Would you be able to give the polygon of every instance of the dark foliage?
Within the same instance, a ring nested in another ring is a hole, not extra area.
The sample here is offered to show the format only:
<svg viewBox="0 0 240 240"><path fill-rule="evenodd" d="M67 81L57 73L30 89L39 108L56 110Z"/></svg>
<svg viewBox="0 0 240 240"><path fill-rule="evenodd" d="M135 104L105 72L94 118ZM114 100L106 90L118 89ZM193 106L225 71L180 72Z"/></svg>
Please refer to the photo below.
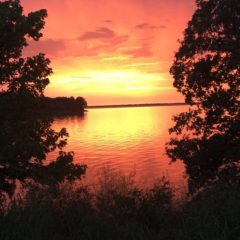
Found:
<svg viewBox="0 0 240 240"><path fill-rule="evenodd" d="M223 182L218 182L207 188L190 201L183 204L181 209L172 208L169 201L170 190L166 184L160 185L156 185L153 189L145 190L134 188L123 189L115 186L115 192L109 191L91 193L87 187L76 188L65 186L54 188L50 187L40 188L36 186L30 188L25 198L20 198L13 200L5 212L0 210L0 239L11 240L39 239L64 240L82 239L91 240L110 240L114 239L125 240L129 239L133 240L156 240L160 239L167 240L190 240L188 239L200 240L204 239L211 240L238 240L240 235L240 193L238 185L230 184ZM103 201L103 199L108 199L111 201Z"/></svg>
<svg viewBox="0 0 240 240"><path fill-rule="evenodd" d="M50 60L45 58L44 54L26 58L21 57L23 48L27 46L27 39L39 40L42 35L41 30L44 26L44 19L47 15L46 10L41 10L24 15L20 1L16 0L10 0L8 1L0 1L0 100L1 98L0 110L0 193L7 193L10 197L14 193L17 183L23 183L29 180L33 180L42 184L50 184L55 185L67 179L74 180L81 177L85 172L86 166L73 164L73 153L66 153L61 150L66 144L67 131L63 129L59 132L54 131L51 127L51 120L42 114L39 104L39 96L42 96L45 88L49 82L48 75L53 72L49 66ZM46 162L47 154L55 150L59 150L59 155L54 161Z"/></svg>
<svg viewBox="0 0 240 240"><path fill-rule="evenodd" d="M164 180L155 185L153 189L145 190L133 186L125 185L124 188L120 182L111 182L112 188L105 187L103 190L91 192L88 187L82 187L76 188L68 185L64 185L56 188L48 187L43 188L36 186L31 187L26 196L11 202L7 212L4 216L0 210L0 239L17 239L124 239L157 239L158 232L163 236L172 234L171 225L168 221L172 215L170 202L172 195L168 182ZM10 232L10 226L13 225Z"/></svg>
<svg viewBox="0 0 240 240"><path fill-rule="evenodd" d="M38 99L39 103L39 106L42 110L44 112L51 115L70 114L83 115L84 113L84 111L87 106L87 104L86 100L82 97L76 97L78 98L70 97L71 98L63 97L50 98L48 97L42 97Z"/></svg>
<svg viewBox="0 0 240 240"><path fill-rule="evenodd" d="M22 56L22 49L27 46L27 38L29 38L37 41L42 35L41 30L45 25L44 19L47 15L47 11L43 9L38 11L29 13L27 16L23 15L23 10L19 0L0 1L0 83L3 90L13 93L25 92L29 92L34 96L38 96L43 94L44 89L49 82L48 75L52 73L52 69L49 66L50 60L46 58L43 53L32 57L24 58Z"/></svg>
<svg viewBox="0 0 240 240"><path fill-rule="evenodd" d="M189 177L190 191L202 186L207 180L212 179L219 175L220 169L229 166L236 166L240 159L240 54L240 2L237 0L196 0L197 8L184 33L184 38L178 51L175 56L174 64L171 69L171 73L174 78L174 85L178 91L184 95L186 103L190 105L189 110L174 117L175 126L170 129L170 133L175 133L176 137L171 139L167 149L167 153L173 160L180 159L184 161Z"/></svg>

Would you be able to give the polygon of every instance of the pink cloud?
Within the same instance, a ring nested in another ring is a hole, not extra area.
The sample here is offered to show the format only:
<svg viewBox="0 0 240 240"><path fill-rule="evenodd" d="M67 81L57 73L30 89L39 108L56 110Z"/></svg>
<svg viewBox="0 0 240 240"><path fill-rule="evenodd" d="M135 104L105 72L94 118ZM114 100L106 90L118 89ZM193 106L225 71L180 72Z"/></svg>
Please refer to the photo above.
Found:
<svg viewBox="0 0 240 240"><path fill-rule="evenodd" d="M112 38L116 36L115 32L108 28L102 27L103 28L99 28L95 31L91 32L87 32L82 35L79 39L81 41L91 40L102 39L107 39Z"/></svg>
<svg viewBox="0 0 240 240"><path fill-rule="evenodd" d="M139 48L126 51L123 53L129 55L134 58L143 58L152 57L153 55L153 53L149 46L145 45L146 46L143 46Z"/></svg>
<svg viewBox="0 0 240 240"><path fill-rule="evenodd" d="M141 23L143 24L139 24L134 27L137 29L153 29L151 30L158 29L162 29L167 27L164 25L151 25L147 23Z"/></svg>
<svg viewBox="0 0 240 240"><path fill-rule="evenodd" d="M128 41L129 37L128 35L125 35L121 36L117 36L111 39L103 41L103 42L91 47L86 47L82 52L78 52L78 56L96 56L102 53L111 53L116 51L120 45Z"/></svg>
<svg viewBox="0 0 240 240"><path fill-rule="evenodd" d="M81 47L82 51L76 51L78 56L96 56L103 53L111 53L116 51L120 45L124 44L125 43L129 40L129 35L119 35L114 31L108 28L102 27L95 30L97 31L86 32L80 37L77 39L82 42L83 42L84 46L82 44ZM92 41L90 45L88 43L89 40Z"/></svg>
<svg viewBox="0 0 240 240"><path fill-rule="evenodd" d="M29 41L29 45L28 47L24 49L24 55L28 56L38 54L39 52L44 53L48 55L54 56L58 55L58 53L64 50L65 50L66 46L65 45L65 40L61 39L57 40L49 39L43 39L39 41Z"/></svg>
<svg viewBox="0 0 240 240"><path fill-rule="evenodd" d="M114 22L111 20L106 20L103 22L108 23L109 23L109 24Z"/></svg>

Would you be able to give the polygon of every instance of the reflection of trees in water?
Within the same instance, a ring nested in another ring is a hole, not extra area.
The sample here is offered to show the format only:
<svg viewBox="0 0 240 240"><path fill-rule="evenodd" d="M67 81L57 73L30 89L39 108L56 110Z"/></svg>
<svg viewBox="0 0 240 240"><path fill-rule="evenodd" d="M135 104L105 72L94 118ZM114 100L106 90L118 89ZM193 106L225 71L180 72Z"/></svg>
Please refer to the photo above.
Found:
<svg viewBox="0 0 240 240"><path fill-rule="evenodd" d="M174 78L174 85L185 97L186 103L190 105L189 111L175 116L175 126L169 131L178 135L171 139L167 150L168 154L173 160L180 159L184 161L189 178L189 183L190 191L193 191L202 186L210 179L231 174L237 175L237 163L240 159L240 57L239 53L240 47L240 37L239 32L240 24L239 20L240 16L240 6L238 0L220 1L208 0L210 1L199 0L197 3L197 8L184 34L184 39L181 43L180 50L176 53L174 63L171 69L171 72Z"/></svg>

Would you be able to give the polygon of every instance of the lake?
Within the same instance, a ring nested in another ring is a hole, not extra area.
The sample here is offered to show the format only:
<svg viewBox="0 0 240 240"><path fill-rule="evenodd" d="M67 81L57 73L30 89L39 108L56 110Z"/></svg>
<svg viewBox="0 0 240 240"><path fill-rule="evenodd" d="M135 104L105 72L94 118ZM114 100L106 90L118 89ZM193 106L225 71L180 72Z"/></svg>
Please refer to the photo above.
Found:
<svg viewBox="0 0 240 240"><path fill-rule="evenodd" d="M93 183L97 179L103 168L111 169L113 172L125 174L133 174L138 184L142 186L149 186L162 176L166 176L175 188L185 186L186 182L184 165L181 161L170 164L170 160L165 153L165 145L169 139L168 129L174 124L171 119L173 115L186 110L188 106L159 106L157 107L143 107L109 108L89 109L83 117L74 116L55 119L52 126L56 130L66 127L69 134L68 144L64 151L75 151L74 161L78 163L82 163L87 165L86 181ZM55 153L49 156L52 158Z"/></svg>

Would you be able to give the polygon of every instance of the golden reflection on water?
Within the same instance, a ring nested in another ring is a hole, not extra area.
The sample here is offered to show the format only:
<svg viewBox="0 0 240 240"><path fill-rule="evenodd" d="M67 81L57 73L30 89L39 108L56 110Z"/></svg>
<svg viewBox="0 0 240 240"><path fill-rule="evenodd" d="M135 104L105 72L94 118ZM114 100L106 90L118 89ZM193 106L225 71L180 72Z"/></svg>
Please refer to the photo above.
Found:
<svg viewBox="0 0 240 240"><path fill-rule="evenodd" d="M65 151L75 151L75 162L83 163L88 165L87 175L87 179L91 182L97 181L96 177L101 168L106 166L114 170L127 174L131 172L135 172L137 182L142 185L147 185L152 183L157 179L164 175L168 177L173 184L179 186L185 184L184 173L184 165L180 162L171 164L165 153L165 144L169 139L168 130L173 124L171 120L172 115L183 111L187 108L184 106L172 106L170 107L152 107L130 108L114 108L90 109L84 118L76 117L68 117L61 119L56 119L53 124L53 128L56 130L66 127L70 136Z"/></svg>

